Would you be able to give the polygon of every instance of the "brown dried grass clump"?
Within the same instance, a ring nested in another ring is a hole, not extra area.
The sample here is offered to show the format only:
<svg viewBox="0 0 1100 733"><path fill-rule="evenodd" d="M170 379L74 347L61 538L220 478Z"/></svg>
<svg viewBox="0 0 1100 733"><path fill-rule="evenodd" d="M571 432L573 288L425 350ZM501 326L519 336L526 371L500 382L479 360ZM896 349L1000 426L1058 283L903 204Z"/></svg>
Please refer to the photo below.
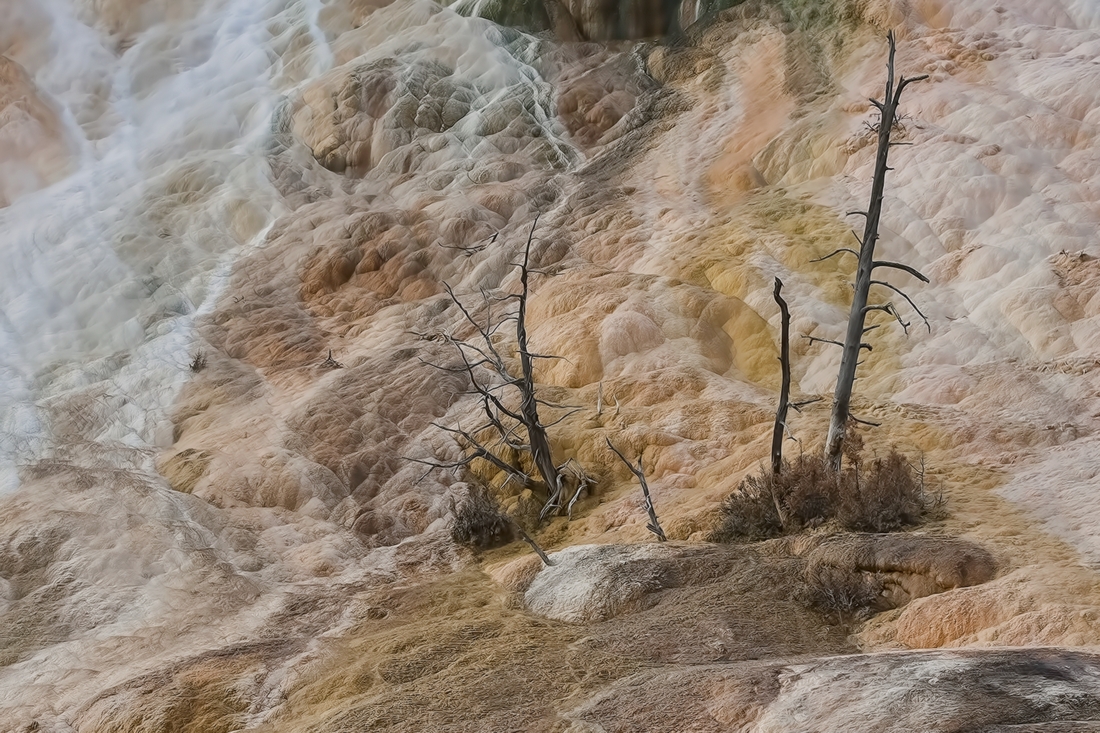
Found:
<svg viewBox="0 0 1100 733"><path fill-rule="evenodd" d="M367 590L363 597L374 609L386 609L384 618L365 617L338 634L318 636L316 660L287 683L285 704L257 731L319 733L389 733L515 731L542 733L565 730L561 715L585 700L596 700L609 685L654 668L686 674L696 665L723 665L749 660L850 654L855 651L845 627L803 604L802 564L798 559L770 557L753 547L667 544L659 550L678 582L661 589L650 606L596 623L567 623L541 617L508 601L513 590L504 590L474 566L416 584L394 583ZM697 698L685 699L682 688L670 682L665 690L650 695L645 710L600 705L592 721L608 731L646 730L691 731L715 730ZM732 717L747 703L730 701Z"/></svg>
<svg viewBox="0 0 1100 733"><path fill-rule="evenodd" d="M751 542L796 532L830 523L848 531L889 532L921 524L940 504L940 498L925 493L923 472L915 469L906 458L894 449L884 457L874 459L868 467L857 461L849 461L849 465L836 473L821 456L800 456L795 462L785 462L780 473L765 472L747 477L722 505L722 522L710 537L717 542Z"/></svg>

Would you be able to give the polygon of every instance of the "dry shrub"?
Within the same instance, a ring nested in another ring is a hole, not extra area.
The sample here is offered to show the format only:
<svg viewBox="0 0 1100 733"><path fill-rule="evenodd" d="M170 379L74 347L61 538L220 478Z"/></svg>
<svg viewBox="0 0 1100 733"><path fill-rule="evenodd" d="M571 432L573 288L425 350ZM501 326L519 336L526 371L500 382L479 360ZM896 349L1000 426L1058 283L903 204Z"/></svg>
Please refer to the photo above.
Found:
<svg viewBox="0 0 1100 733"><path fill-rule="evenodd" d="M774 482L766 480L772 476L754 475L745 479L734 493L730 494L722 503L722 523L711 533L710 540L716 542L753 542L777 536L783 533L783 525L773 498Z"/></svg>
<svg viewBox="0 0 1100 733"><path fill-rule="evenodd" d="M846 511L841 520L846 528L854 531L887 532L921 524L931 511L939 507L940 499L930 497L924 493L923 477L897 450L893 450L883 458L876 458L862 479L854 496L858 497L858 503L853 506L850 500L846 505ZM858 476L863 467L856 467L855 472Z"/></svg>
<svg viewBox="0 0 1100 733"><path fill-rule="evenodd" d="M506 544L514 538L511 524L495 497L484 487L473 485L462 502L454 512L455 517L451 530L451 535L455 542L461 545L483 549L487 549Z"/></svg>
<svg viewBox="0 0 1100 733"><path fill-rule="evenodd" d="M831 522L849 531L888 532L920 524L939 506L940 500L924 493L923 473L918 471L895 449L884 457L874 459L869 466L853 460L838 473L832 470L825 459L819 456L802 456L793 462L785 462L781 474L765 472L747 477L722 505L722 522L710 537L717 542L751 542L800 531Z"/></svg>

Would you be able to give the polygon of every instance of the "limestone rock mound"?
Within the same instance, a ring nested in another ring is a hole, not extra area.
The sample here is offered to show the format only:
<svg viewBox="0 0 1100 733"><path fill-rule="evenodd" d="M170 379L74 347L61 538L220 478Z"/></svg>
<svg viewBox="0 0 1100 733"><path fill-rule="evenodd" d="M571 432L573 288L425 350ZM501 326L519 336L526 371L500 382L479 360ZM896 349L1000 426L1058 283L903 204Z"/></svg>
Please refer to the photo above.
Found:
<svg viewBox="0 0 1100 733"><path fill-rule="evenodd" d="M602 621L625 613L646 608L657 602L654 594L664 589L680 585L698 573L698 560L708 555L707 548L675 545L642 544L638 545L588 545L571 547L554 554L551 558L555 564L542 570L534 578L523 596L527 607L534 612L560 621L581 622Z"/></svg>
<svg viewBox="0 0 1100 733"><path fill-rule="evenodd" d="M858 534L826 537L805 553L807 578L812 578L833 569L850 574L869 574L882 585L882 599L878 607L882 609L900 607L911 600L987 582L994 577L996 567L992 556L981 547L963 539L902 534Z"/></svg>
<svg viewBox="0 0 1100 733"><path fill-rule="evenodd" d="M1088 731L1100 728L1100 654L1043 648L988 651L922 652L835 657L792 664L744 664L647 671L620 681L563 717L570 722L559 730L577 733L604 730L627 732L661 730L780 732L796 730L811 733L852 730L897 731Z"/></svg>

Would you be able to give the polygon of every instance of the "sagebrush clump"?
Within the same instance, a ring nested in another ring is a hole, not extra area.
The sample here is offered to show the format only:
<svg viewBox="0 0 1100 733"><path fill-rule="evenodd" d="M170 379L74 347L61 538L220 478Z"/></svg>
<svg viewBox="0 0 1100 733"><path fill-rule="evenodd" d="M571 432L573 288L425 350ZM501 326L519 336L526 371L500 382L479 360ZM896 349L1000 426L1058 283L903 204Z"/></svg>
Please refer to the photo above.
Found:
<svg viewBox="0 0 1100 733"><path fill-rule="evenodd" d="M496 499L485 488L476 486L471 488L462 502L454 511L454 522L451 529L452 539L458 544L479 549L488 549L506 544L514 540L512 524L502 510Z"/></svg>
<svg viewBox="0 0 1100 733"><path fill-rule="evenodd" d="M765 472L747 477L722 505L722 522L712 534L712 540L723 542L752 542L801 531L832 522L844 531L889 532L921 524L939 504L939 498L926 494L922 474L894 449L884 457L873 459L868 466L853 460L841 471L834 471L825 458L818 456L801 456L793 462L785 462L780 473Z"/></svg>
<svg viewBox="0 0 1100 733"><path fill-rule="evenodd" d="M821 565L812 565L806 570L805 577L807 584L806 596L802 601L808 606L826 614L834 614L841 623L883 609L878 605L883 591L883 583L881 577L872 573Z"/></svg>

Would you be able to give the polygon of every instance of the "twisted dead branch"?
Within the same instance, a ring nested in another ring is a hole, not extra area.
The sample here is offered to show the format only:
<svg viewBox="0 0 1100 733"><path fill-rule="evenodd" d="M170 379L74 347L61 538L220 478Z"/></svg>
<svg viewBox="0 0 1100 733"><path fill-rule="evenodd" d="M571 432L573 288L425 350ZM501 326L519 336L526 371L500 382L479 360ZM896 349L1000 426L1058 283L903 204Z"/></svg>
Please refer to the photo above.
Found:
<svg viewBox="0 0 1100 733"><path fill-rule="evenodd" d="M668 539L660 525L646 480L640 456L636 466L629 461L622 452L615 447L610 440L605 438L608 446L638 479L644 496L644 507L649 518L646 528L655 535L660 542L664 542Z"/></svg>

